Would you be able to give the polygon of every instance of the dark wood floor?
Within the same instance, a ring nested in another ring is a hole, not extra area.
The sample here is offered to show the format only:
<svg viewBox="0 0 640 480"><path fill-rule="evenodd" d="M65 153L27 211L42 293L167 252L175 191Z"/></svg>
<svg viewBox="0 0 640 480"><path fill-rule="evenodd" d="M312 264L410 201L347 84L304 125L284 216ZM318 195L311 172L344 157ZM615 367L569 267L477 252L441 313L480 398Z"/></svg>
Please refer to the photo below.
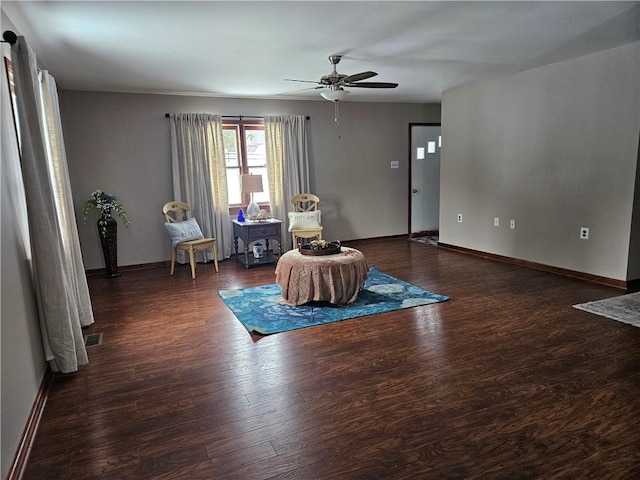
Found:
<svg viewBox="0 0 640 480"><path fill-rule="evenodd" d="M217 275L212 264L198 265L196 281L191 280L188 266L180 266L171 278L167 267L125 272L120 278L89 277L96 322L86 333L103 332L103 345L88 348L91 362L76 374L56 377L27 467L25 479L246 479L640 479L640 329L572 308L573 304L622 294L619 290L446 250L400 238L349 243L364 252L371 266L451 298L448 302L258 338L250 336L217 295L217 289L274 283L273 265L246 270L232 260L224 260Z"/></svg>

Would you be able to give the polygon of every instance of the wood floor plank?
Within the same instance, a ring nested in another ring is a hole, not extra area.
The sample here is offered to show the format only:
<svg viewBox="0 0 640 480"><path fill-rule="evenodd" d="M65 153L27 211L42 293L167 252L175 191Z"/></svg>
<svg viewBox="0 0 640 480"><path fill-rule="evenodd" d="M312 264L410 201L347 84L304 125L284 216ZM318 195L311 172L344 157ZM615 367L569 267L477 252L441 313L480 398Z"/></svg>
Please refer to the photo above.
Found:
<svg viewBox="0 0 640 480"><path fill-rule="evenodd" d="M364 253L369 264L389 274L452 298L447 302L365 317L263 337L249 334L217 295L217 290L261 285L275 282L273 265L247 270L233 259L223 261L217 274L212 264L198 265L196 280L191 279L189 266L178 266L173 278L166 267L124 270L120 278L88 277L96 322L84 333L103 333L103 344L88 348L90 363L74 374L56 376L27 465L24 480L41 479L289 479L625 479L640 478L640 329L572 308L574 304L622 294L613 288L438 248L399 237L350 243Z"/></svg>

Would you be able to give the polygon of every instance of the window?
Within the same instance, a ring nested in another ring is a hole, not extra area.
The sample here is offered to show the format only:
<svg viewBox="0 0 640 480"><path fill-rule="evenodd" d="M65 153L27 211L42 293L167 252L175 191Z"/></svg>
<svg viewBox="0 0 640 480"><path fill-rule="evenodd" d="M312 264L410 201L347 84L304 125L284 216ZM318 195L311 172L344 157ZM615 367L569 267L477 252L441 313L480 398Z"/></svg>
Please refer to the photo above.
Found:
<svg viewBox="0 0 640 480"><path fill-rule="evenodd" d="M9 89L9 95L10 93L12 111L13 115L15 132L18 144L19 150L21 150L21 144L20 129L17 106L17 100L14 79L13 69L13 65L11 61L8 57L3 57L4 59L7 78Z"/></svg>
<svg viewBox="0 0 640 480"><path fill-rule="evenodd" d="M263 192L254 193L254 200L263 208L268 209L269 197L266 163L265 132L262 120L224 120L223 125L225 160L227 175L228 195L229 205L233 210L250 204L250 194L242 194L240 175L245 174L262 175Z"/></svg>

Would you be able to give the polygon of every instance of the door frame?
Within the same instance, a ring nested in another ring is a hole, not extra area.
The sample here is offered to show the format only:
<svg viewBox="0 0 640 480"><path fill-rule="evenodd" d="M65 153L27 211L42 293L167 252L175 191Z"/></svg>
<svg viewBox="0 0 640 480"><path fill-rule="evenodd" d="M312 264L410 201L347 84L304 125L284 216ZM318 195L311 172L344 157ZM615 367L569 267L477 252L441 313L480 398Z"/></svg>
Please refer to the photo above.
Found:
<svg viewBox="0 0 640 480"><path fill-rule="evenodd" d="M408 198L407 221L407 235L411 235L411 224L412 204L411 200L412 196L412 127L416 126L437 127L441 127L441 123L431 123L416 122L412 123L409 123L408 130L408 145L407 149L408 153L408 168L407 191Z"/></svg>

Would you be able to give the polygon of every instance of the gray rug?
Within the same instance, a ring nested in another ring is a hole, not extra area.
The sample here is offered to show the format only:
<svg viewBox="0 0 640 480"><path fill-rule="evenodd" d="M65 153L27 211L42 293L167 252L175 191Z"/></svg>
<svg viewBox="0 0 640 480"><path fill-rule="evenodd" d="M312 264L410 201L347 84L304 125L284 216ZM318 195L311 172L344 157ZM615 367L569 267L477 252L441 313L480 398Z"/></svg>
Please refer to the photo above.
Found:
<svg viewBox="0 0 640 480"><path fill-rule="evenodd" d="M606 299L574 305L575 308L599 315L635 326L640 328L640 292L637 292Z"/></svg>
<svg viewBox="0 0 640 480"><path fill-rule="evenodd" d="M421 243L424 243L432 245L437 246L439 237L437 236L431 235L427 235L429 236L423 236L410 238L410 240Z"/></svg>

